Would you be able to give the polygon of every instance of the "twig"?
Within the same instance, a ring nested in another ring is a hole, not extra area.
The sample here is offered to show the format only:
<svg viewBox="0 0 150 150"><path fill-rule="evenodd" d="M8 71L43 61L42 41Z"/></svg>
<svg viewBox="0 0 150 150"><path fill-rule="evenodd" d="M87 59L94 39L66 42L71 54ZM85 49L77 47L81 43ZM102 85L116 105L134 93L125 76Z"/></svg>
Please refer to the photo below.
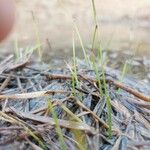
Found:
<svg viewBox="0 0 150 150"><path fill-rule="evenodd" d="M126 91L140 99L146 101L150 102L150 96L147 96L141 93L136 90L132 89L133 88L128 87L122 83L119 82L111 79L106 79L106 81L116 86L117 87L122 89ZM52 74L48 74L42 73L45 75L50 79L53 80L58 79L62 79L67 80L67 79L71 80L72 78L72 77L68 75ZM87 76L82 77L81 75L78 75L78 78L81 80L87 80L85 81L89 80L91 82L97 82L95 78L91 77L85 77ZM0 99L4 98L3 97L7 98L11 97L10 98L13 96L7 96L7 97L0 95ZM45 95L45 94L40 93L41 97ZM28 96L31 97L32 99L31 95L29 96L28 94L26 98L28 98ZM20 95L15 94L18 96ZM14 97L16 97L15 95ZM39 97L38 95L37 97Z"/></svg>
<svg viewBox="0 0 150 150"><path fill-rule="evenodd" d="M150 96L147 96L142 93L141 93L138 91L129 87L128 87L122 83L119 82L112 79L107 79L105 80L111 84L115 85L115 86L124 90L128 92L138 98L145 101L150 102ZM46 74L46 76L52 80L57 79L71 79L71 76L67 75L63 75L55 74L56 75L48 74L50 75ZM80 80L84 80L88 81L89 80L91 82L97 82L97 81L96 79L92 77L88 77L84 76L84 77L80 75L78 75L79 79Z"/></svg>
<svg viewBox="0 0 150 150"><path fill-rule="evenodd" d="M126 86L126 85L123 84L117 81L115 81L110 79L106 80L108 81L117 87L122 89L128 92L138 98L145 101L150 102L150 96L147 96L139 92L138 91Z"/></svg>

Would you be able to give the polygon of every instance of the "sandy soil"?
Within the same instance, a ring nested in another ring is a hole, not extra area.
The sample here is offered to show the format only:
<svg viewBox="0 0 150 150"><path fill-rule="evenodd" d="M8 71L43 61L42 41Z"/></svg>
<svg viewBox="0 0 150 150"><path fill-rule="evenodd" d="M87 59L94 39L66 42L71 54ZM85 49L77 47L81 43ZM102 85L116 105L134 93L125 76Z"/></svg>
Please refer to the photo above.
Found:
<svg viewBox="0 0 150 150"><path fill-rule="evenodd" d="M70 52L70 49L72 45L72 34L73 26L72 22L74 19L78 26L84 42L86 46L89 46L91 42L91 36L93 24L93 20L91 2L90 0L85 2L85 0L44 0L40 1L34 0L30 1L22 0L17 3L17 22L12 35L1 45L2 53L10 52L13 48L14 42L17 39L19 43L20 47L24 47L36 44L36 36L33 18L32 13L38 22L38 31L40 35L40 39L44 45L45 52L49 53L49 55L54 56L61 52L62 57ZM95 0L96 5L97 9L98 21L100 25L101 33L99 38L101 39L103 48L120 49L124 50L129 48L134 49L138 47L142 52L149 52L150 43L149 39L150 35L150 0L144 0L141 1L137 0L125 0L127 1L119 0ZM48 48L47 39L50 41L51 48L52 49ZM79 45L77 42L77 46Z"/></svg>

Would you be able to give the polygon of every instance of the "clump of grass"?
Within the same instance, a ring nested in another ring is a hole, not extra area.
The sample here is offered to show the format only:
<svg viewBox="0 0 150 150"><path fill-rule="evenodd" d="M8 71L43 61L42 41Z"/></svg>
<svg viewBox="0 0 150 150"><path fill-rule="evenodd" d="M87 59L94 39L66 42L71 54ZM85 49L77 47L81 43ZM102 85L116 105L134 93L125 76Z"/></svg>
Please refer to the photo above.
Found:
<svg viewBox="0 0 150 150"><path fill-rule="evenodd" d="M30 57L37 49L38 51L38 48L42 45L37 45L30 47L26 47L25 49L21 48L19 48L18 40L16 39L14 43L14 50L15 60L18 61L18 60Z"/></svg>
<svg viewBox="0 0 150 150"><path fill-rule="evenodd" d="M72 82L73 92L74 96L78 96L76 94L76 88L75 90L76 85L79 86L79 83L77 75L77 71L76 64L77 66L76 59L76 54L75 45L74 34L74 30L73 33L73 42L72 40L73 46L73 71L70 67L70 69L72 76ZM74 139L76 140L78 144L78 148L81 150L85 150L87 148L86 139L83 132L76 130L72 130L73 136L74 134ZM75 119L72 119L77 121L81 122L83 121L71 112L70 113L68 112L71 116L71 117ZM82 100L82 95L80 92L79 97L79 99ZM85 52L84 50L83 48L83 52ZM85 56L86 58L86 55Z"/></svg>
<svg viewBox="0 0 150 150"><path fill-rule="evenodd" d="M75 86L79 84L77 74L76 61L76 57L75 46L74 33L73 31L73 42L72 40L73 46L73 70L71 70L72 74L72 82L73 92L76 97L76 93Z"/></svg>
<svg viewBox="0 0 150 150"><path fill-rule="evenodd" d="M98 49L98 59L99 64L98 66L96 62L97 62L96 58L94 54L95 43L98 32L98 28L97 15L96 11L95 2L96 1L92 0L92 4L93 12L94 17L95 27L93 35L92 48L93 55L92 60L93 64L93 68L95 72L98 84L100 90L100 94L102 97L103 93L102 88L102 84L100 79L100 75L98 69L99 65L100 65L102 69L102 78L104 89L104 93L106 100L106 104L108 116L108 123L109 127L108 132L110 139L112 136L112 113L111 102L110 102L111 100L109 96L109 94L107 90L106 80L105 73L105 68L104 68L105 66L103 61L103 57L101 56L103 56L102 51L100 47Z"/></svg>
<svg viewBox="0 0 150 150"><path fill-rule="evenodd" d="M80 43L84 56L86 63L90 66L92 66L92 67L95 72L96 77L98 84L100 95L105 95L106 99L106 105L108 113L108 120L109 128L108 132L110 139L112 135L112 112L110 100L111 102L111 100L108 93L106 83L105 73L105 69L103 63L104 65L102 58L102 52L100 47L98 53L99 55L98 60L99 64L97 64L97 60L95 49L96 41L98 37L98 32L99 28L97 20L97 16L96 11L95 2L96 1L92 0L92 6L93 10L94 20L95 25L92 40L92 55L90 60L87 53L87 52L82 41L78 27L75 24L74 27L76 32L78 36ZM76 78L76 72L72 71L72 69L70 69L73 76L72 80L73 85L71 86L75 87L75 83L74 79ZM101 80L99 72L99 66L103 67L102 68L102 79L103 83L102 85ZM75 61L75 54L73 51L73 58ZM104 91L103 93L102 86L104 86ZM74 52L74 47L73 49ZM74 44L72 45L74 46ZM91 64L92 62L92 65Z"/></svg>
<svg viewBox="0 0 150 150"><path fill-rule="evenodd" d="M72 81L73 95L76 96L76 88L75 90L76 85L79 85L79 83L77 75L76 60L75 44L74 35L74 30L73 33L72 43L73 53L73 70L72 68L68 63L67 65L71 73L72 77Z"/></svg>
<svg viewBox="0 0 150 150"><path fill-rule="evenodd" d="M101 54L101 59L99 60L102 60L101 64L102 68L102 76L104 88L104 92L106 99L106 104L108 116L108 123L109 127L108 131L110 139L112 136L112 111L111 104L111 100L109 96L109 94L107 88L106 82L105 71L105 67L104 69L105 65L104 62L103 64L103 59L101 50L99 50Z"/></svg>

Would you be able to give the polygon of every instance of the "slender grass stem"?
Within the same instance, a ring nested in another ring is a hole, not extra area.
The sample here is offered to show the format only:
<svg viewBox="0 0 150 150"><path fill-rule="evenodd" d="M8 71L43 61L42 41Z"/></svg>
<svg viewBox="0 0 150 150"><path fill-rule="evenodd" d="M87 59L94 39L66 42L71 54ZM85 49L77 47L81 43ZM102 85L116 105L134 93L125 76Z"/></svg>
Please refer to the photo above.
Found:
<svg viewBox="0 0 150 150"><path fill-rule="evenodd" d="M74 28L78 36L81 47L83 52L86 63L89 64L90 63L89 59L87 55L87 53L82 40L79 30L76 24L74 24Z"/></svg>
<svg viewBox="0 0 150 150"><path fill-rule="evenodd" d="M94 17L95 24L97 24L97 13L95 5L95 0L92 0L92 5Z"/></svg>
<svg viewBox="0 0 150 150"><path fill-rule="evenodd" d="M73 46L73 67L74 77L76 84L79 84L77 74L77 72L76 63L77 65L76 60L76 53L75 44L74 35L74 31L73 34L73 42L72 40ZM74 84L74 86L75 86L75 85Z"/></svg>
<svg viewBox="0 0 150 150"><path fill-rule="evenodd" d="M106 104L108 116L108 121L109 129L108 130L109 138L112 138L112 112L111 103L111 99L110 98L107 90L106 79L104 71L104 67L102 73L103 79L104 91L106 99Z"/></svg>
<svg viewBox="0 0 150 150"><path fill-rule="evenodd" d="M59 138L61 145L61 149L63 150L67 150L67 149L63 135L59 124L57 116L53 108L52 102L49 100L48 101L48 109L50 113L51 111L52 115L52 116L56 125L56 131L59 137Z"/></svg>
<svg viewBox="0 0 150 150"><path fill-rule="evenodd" d="M95 25L94 33L93 34L92 47L92 51L94 54L95 42L96 44L96 39L98 32L98 25Z"/></svg>
<svg viewBox="0 0 150 150"><path fill-rule="evenodd" d="M16 60L20 59L19 58L19 52L18 39L16 38L14 42L14 51Z"/></svg>
<svg viewBox="0 0 150 150"><path fill-rule="evenodd" d="M106 100L106 104L108 116L108 122L109 128L108 130L109 138L113 137L112 136L112 111L111 104L111 100L108 93L106 81L105 72L105 66L103 58L103 56L101 48L98 49L98 54L99 62L101 66L102 70L102 77L104 89L104 93Z"/></svg>

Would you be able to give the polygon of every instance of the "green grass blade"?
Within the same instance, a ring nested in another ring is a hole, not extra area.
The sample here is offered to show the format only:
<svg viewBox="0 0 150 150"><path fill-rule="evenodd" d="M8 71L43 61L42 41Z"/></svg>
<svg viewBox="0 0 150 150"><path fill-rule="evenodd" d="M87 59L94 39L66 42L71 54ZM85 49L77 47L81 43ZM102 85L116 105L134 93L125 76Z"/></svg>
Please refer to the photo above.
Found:
<svg viewBox="0 0 150 150"><path fill-rule="evenodd" d="M57 116L53 108L52 102L49 100L48 101L48 111L52 113L52 116L56 125L56 131L59 137L59 138L61 145L61 149L63 150L67 150L67 149L63 135L59 124Z"/></svg>

